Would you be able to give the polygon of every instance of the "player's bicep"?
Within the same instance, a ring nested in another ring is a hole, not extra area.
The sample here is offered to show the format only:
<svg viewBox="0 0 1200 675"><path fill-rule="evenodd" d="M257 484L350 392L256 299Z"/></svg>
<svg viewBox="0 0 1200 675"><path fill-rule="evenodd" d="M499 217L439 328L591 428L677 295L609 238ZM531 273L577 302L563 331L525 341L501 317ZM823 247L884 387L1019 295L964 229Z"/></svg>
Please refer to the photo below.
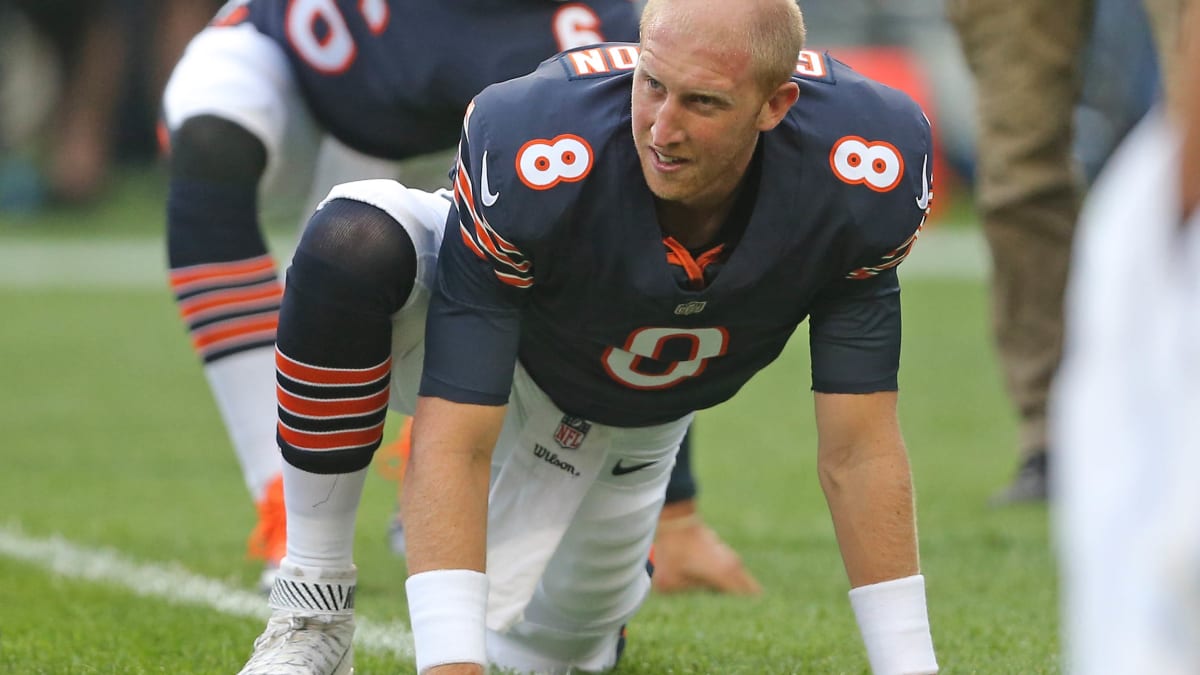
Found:
<svg viewBox="0 0 1200 675"><path fill-rule="evenodd" d="M856 394L897 390L901 337L901 319L899 285L895 270L887 270L870 278L841 280L827 289L810 314L810 345L813 389L818 392Z"/></svg>
<svg viewBox="0 0 1200 675"><path fill-rule="evenodd" d="M497 276L496 261L479 253L460 232L472 219L470 213L462 213L456 204L450 210L439 255L437 272L426 323L426 353L420 393L460 403L500 405L507 401L519 342L520 310L526 298L527 290L506 284Z"/></svg>
<svg viewBox="0 0 1200 675"><path fill-rule="evenodd" d="M511 388L519 335L519 323L506 317L494 317L431 305L426 331L426 353L419 394L424 397L435 397L456 403L490 406L499 406L507 403Z"/></svg>

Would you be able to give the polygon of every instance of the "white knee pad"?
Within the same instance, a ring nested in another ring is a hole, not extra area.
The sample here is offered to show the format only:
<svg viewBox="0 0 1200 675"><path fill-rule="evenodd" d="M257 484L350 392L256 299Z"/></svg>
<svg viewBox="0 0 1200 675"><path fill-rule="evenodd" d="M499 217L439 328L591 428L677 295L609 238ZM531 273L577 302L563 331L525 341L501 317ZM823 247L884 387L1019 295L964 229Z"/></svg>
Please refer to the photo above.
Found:
<svg viewBox="0 0 1200 675"><path fill-rule="evenodd" d="M163 95L163 113L168 129L175 130L188 118L209 114L233 121L251 132L262 141L271 155L277 154L282 146L290 110L300 99L287 58L280 47L249 24L232 27L208 27L193 38L172 73Z"/></svg>
<svg viewBox="0 0 1200 675"><path fill-rule="evenodd" d="M268 161L264 190L279 194L282 202L288 195L307 196L322 136L319 126L312 118L297 86L288 60L280 46L248 24L229 27L208 27L192 39L168 81L163 98L163 114L168 129L175 131L190 117L213 115L233 122L248 130L265 145Z"/></svg>

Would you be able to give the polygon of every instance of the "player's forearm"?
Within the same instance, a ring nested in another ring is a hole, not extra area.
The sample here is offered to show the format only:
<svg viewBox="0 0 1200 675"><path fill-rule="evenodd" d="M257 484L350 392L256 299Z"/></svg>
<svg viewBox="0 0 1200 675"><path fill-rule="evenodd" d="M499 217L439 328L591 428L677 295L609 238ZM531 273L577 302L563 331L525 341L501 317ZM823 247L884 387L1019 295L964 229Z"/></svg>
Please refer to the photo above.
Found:
<svg viewBox="0 0 1200 675"><path fill-rule="evenodd" d="M438 399L423 398L418 401L413 430L413 452L406 472L402 497L402 514L405 524L409 577L406 584L418 671L423 675L435 673L478 673L487 662L485 617L489 584L484 573L486 561L487 504L491 454L504 414L503 408L461 405Z"/></svg>
<svg viewBox="0 0 1200 675"><path fill-rule="evenodd" d="M407 468L402 493L402 513L405 525L406 555L410 574L439 569L469 569L483 572L485 568L486 548L487 499L490 461L490 446L463 446L452 441L435 438L423 442L423 420L419 415L414 422L414 450Z"/></svg>
<svg viewBox="0 0 1200 675"><path fill-rule="evenodd" d="M819 470L821 482L831 514L846 570L852 588L917 574L919 566L911 480L906 454L901 446L882 452L874 452L864 457L822 461Z"/></svg>
<svg viewBox="0 0 1200 675"><path fill-rule="evenodd" d="M938 672L926 606L924 577L920 575L911 482L907 457L902 443L898 441L869 448L864 452L824 452L820 473L851 587L850 599L864 642L874 675L930 675Z"/></svg>

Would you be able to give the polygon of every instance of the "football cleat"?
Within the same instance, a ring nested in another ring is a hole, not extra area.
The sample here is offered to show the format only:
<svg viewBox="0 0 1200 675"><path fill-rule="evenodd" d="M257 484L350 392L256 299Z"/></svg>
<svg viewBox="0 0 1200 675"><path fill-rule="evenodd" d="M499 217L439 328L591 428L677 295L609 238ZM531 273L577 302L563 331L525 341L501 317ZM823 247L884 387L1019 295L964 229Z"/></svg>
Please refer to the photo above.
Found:
<svg viewBox="0 0 1200 675"><path fill-rule="evenodd" d="M383 477L398 483L402 482L411 452L412 417L406 417L393 442L381 448L376 455L376 468Z"/></svg>
<svg viewBox="0 0 1200 675"><path fill-rule="evenodd" d="M258 521L247 541L247 556L252 559L264 561L264 568L259 585L261 591L265 594L271 592L281 559L286 555L286 511L284 502L282 476L280 473L269 483L262 499L257 503Z"/></svg>
<svg viewBox="0 0 1200 675"><path fill-rule="evenodd" d="M397 493L399 491L411 452L412 417L407 417L404 422L395 440L380 451L379 470L386 478L397 481ZM406 551L403 522L401 516L399 494L397 494L396 506L387 533L389 548L396 556L405 557Z"/></svg>
<svg viewBox="0 0 1200 675"><path fill-rule="evenodd" d="M354 599L356 583L356 568L326 569L293 565L283 559L268 601L273 612L263 633L255 640L253 654L238 675L351 675L353 671Z"/></svg>

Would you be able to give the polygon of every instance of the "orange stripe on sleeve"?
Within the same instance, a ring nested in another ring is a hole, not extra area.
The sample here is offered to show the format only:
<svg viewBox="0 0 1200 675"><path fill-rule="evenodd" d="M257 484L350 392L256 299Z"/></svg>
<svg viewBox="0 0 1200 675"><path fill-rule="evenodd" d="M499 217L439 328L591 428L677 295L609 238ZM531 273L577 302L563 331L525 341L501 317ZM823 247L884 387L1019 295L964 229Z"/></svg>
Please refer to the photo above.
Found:
<svg viewBox="0 0 1200 675"><path fill-rule="evenodd" d="M249 14L249 9L244 6L237 8L225 16L213 21L211 25L215 27L227 27L236 25L246 20Z"/></svg>
<svg viewBox="0 0 1200 675"><path fill-rule="evenodd" d="M467 246L478 258L486 260L486 255L469 235L465 227L460 224L460 233L463 241Z"/></svg>
<svg viewBox="0 0 1200 675"><path fill-rule="evenodd" d="M520 288L527 288L533 286L533 280L530 278L504 274L498 271L493 270L498 279L502 282L508 285Z"/></svg>

